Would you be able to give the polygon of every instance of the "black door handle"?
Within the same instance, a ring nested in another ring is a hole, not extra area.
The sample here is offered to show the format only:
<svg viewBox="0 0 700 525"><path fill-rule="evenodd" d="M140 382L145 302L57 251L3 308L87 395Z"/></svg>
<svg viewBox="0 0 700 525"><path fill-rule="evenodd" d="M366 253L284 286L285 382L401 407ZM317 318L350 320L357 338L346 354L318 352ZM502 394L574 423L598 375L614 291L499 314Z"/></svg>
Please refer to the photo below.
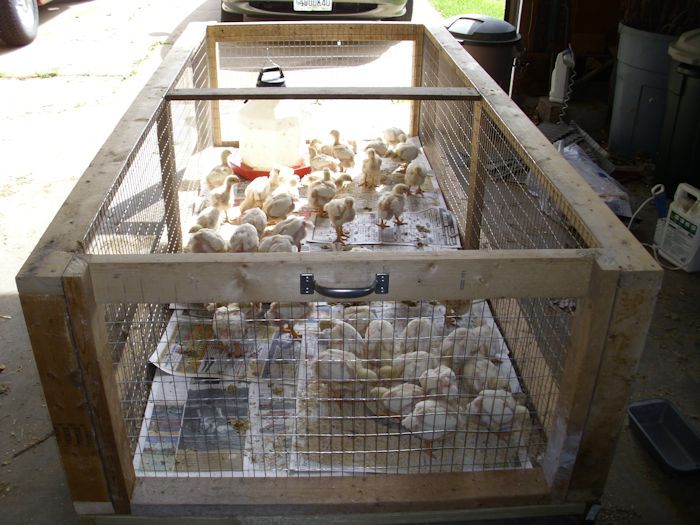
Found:
<svg viewBox="0 0 700 525"><path fill-rule="evenodd" d="M376 273L374 282L370 286L358 288L328 287L316 284L313 274L300 274L300 293L304 295L310 295L316 293L328 297L335 298L350 299L362 297L372 294L388 294L389 288L389 273Z"/></svg>

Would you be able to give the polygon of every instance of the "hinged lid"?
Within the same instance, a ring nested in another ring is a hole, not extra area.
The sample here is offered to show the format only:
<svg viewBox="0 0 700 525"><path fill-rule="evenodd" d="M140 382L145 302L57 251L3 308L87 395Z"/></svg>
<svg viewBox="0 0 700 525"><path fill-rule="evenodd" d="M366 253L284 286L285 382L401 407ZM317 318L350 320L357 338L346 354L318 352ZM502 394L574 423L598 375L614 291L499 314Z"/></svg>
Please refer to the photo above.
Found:
<svg viewBox="0 0 700 525"><path fill-rule="evenodd" d="M446 27L454 37L462 42L479 45L500 44L504 44L517 43L521 38L514 26L504 20L484 15L476 14L467 14L465 15L459 15L449 20Z"/></svg>
<svg viewBox="0 0 700 525"><path fill-rule="evenodd" d="M700 28L683 33L675 42L669 45L668 52L672 59L684 64L696 66L700 66Z"/></svg>

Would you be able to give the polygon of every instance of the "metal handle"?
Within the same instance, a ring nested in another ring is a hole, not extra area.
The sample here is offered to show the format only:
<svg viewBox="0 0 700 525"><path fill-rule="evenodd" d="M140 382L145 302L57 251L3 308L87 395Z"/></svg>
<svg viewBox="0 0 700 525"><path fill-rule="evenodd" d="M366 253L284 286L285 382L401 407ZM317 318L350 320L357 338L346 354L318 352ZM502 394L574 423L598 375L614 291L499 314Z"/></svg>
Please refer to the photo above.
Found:
<svg viewBox="0 0 700 525"><path fill-rule="evenodd" d="M355 288L325 287L316 283L313 274L300 274L300 293L304 295L310 295L316 293L328 297L335 298L350 299L362 297L372 294L388 294L389 290L389 273L376 273L374 282L369 287Z"/></svg>

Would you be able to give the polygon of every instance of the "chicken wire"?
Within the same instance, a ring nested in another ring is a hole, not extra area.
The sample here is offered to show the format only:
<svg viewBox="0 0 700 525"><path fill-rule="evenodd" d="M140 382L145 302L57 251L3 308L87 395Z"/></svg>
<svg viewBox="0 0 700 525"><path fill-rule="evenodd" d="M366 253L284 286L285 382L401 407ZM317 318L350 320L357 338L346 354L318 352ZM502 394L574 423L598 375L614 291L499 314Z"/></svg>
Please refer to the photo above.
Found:
<svg viewBox="0 0 700 525"><path fill-rule="evenodd" d="M125 337L115 337L119 330L109 330L119 392L137 476L197 476L280 477L453 472L533 468L539 465L559 388L563 362L569 343L571 317L556 307L543 312L521 309L513 299L502 299L496 302L476 301L471 304L439 301L198 305L129 305L136 313ZM442 372L435 378L424 372L432 367ZM563 354L551 361L547 353Z"/></svg>

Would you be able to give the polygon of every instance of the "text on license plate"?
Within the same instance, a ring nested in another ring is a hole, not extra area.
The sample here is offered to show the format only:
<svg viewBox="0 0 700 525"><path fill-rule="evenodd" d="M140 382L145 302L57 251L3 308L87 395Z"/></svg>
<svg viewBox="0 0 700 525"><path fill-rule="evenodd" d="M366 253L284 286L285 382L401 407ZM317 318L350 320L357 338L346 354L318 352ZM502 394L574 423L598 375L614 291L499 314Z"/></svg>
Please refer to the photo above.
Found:
<svg viewBox="0 0 700 525"><path fill-rule="evenodd" d="M294 11L332 11L332 0L294 0L293 5Z"/></svg>

